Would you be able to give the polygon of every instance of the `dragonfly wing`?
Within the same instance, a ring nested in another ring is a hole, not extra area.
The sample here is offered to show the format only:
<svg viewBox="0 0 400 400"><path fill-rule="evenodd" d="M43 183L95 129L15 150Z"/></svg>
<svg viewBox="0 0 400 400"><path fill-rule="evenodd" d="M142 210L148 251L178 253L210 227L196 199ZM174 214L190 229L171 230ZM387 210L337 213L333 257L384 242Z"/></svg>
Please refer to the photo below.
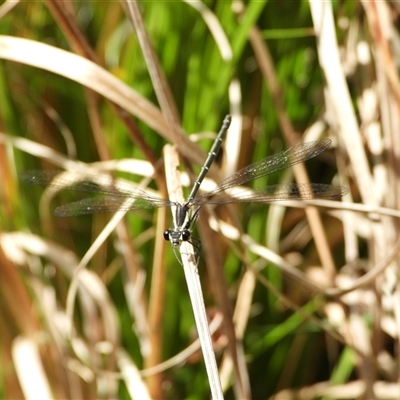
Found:
<svg viewBox="0 0 400 400"><path fill-rule="evenodd" d="M103 194L107 197L101 198L98 197L85 199L58 207L55 211L56 216L70 216L87 214L91 214L99 212L114 212L120 210L130 210L148 208L154 208L175 205L172 202L150 194L130 182L119 179L114 179L110 176L106 174L96 174L74 171L46 170L32 170L23 172L19 176L27 183L47 186L59 189L65 189L91 193Z"/></svg>
<svg viewBox="0 0 400 400"><path fill-rule="evenodd" d="M80 171L42 170L30 170L25 171L20 174L21 179L30 184L45 186L61 189L63 189L108 195L115 197L133 198L151 196L145 191L140 189L131 182L126 181L119 179L114 179L110 176L106 174L97 174L87 173Z"/></svg>
<svg viewBox="0 0 400 400"><path fill-rule="evenodd" d="M205 198L203 197L195 198L193 204L199 205L207 203L216 204L224 204L242 202L258 202L267 203L276 201L293 200L331 199L335 200L339 199L349 191L346 187L315 183L289 183L285 184L272 185L261 188L250 189L242 189L232 190L232 196L220 198Z"/></svg>
<svg viewBox="0 0 400 400"><path fill-rule="evenodd" d="M125 198L105 197L103 198L88 198L84 199L57 207L54 214L59 217L64 217L81 215L105 212L127 211L139 209L151 209L161 207L175 205L173 202L159 198L141 198L133 199Z"/></svg>
<svg viewBox="0 0 400 400"><path fill-rule="evenodd" d="M65 189L89 192L98 191L100 186L110 186L112 181L110 176L104 175L87 174L83 172L79 172L56 170L27 170L29 171L24 171L20 174L20 178L30 184L53 187L54 188Z"/></svg>
<svg viewBox="0 0 400 400"><path fill-rule="evenodd" d="M229 188L242 185L245 183L289 167L301 162L305 161L316 156L328 148L331 144L331 139L323 139L316 141L302 143L287 150L267 157L255 163L249 165L223 180L215 189L202 196L209 197L226 190Z"/></svg>

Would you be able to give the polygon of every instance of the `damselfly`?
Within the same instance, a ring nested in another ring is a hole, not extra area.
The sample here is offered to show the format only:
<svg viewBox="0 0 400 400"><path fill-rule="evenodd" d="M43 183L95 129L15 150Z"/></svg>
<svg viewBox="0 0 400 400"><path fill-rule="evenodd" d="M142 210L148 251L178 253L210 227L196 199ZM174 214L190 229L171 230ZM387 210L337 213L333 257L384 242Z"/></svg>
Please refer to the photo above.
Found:
<svg viewBox="0 0 400 400"><path fill-rule="evenodd" d="M254 202L267 203L286 200L338 199L347 193L348 189L344 187L318 183L292 183L272 185L259 188L244 188L238 191L234 195L220 194L230 189L307 160L316 156L328 148L331 143L331 139L323 139L316 141L303 143L249 165L226 178L213 189L203 194L196 196L203 180L206 175L218 152L231 122L229 114L224 120L220 131L186 201L182 204L165 199L148 193L132 184L121 183L106 176L98 176L85 173L44 170L26 171L21 174L21 178L28 183L40 185L47 185L58 188L103 194L104 197L89 198L59 206L55 211L55 215L61 217L107 212L175 206L174 227L164 231L164 238L170 242L175 249L184 241L190 241L193 224L198 217L201 206L207 204L224 204L242 202Z"/></svg>

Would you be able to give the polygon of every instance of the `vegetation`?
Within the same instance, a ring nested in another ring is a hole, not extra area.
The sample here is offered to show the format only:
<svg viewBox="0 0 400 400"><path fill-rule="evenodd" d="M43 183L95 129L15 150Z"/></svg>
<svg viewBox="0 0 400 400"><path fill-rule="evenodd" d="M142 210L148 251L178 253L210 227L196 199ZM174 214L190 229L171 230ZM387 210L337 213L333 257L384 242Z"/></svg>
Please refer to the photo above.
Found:
<svg viewBox="0 0 400 400"><path fill-rule="evenodd" d="M132 398L201 399L220 396L220 381L225 398L318 399L398 399L399 272L399 127L400 88L397 68L399 5L394 1L368 2L247 1L47 2L5 2L0 8L0 103L1 131L0 273L1 363L0 398L55 398L59 399ZM193 235L201 239L198 268L219 378L212 377L213 355L204 357L197 338L208 330L196 326L194 315L199 305L191 302L183 268L162 233L173 224L169 208L143 209L126 214L119 223L108 213L58 218L52 214L56 207L88 196L65 188L32 186L20 180L21 172L34 169L87 172L127 179L166 199L169 195L165 177L167 154L180 153L182 182L186 196L227 113L234 119L220 156L208 175L217 182L239 168L304 141L332 138L331 148L304 165L259 179L255 186L308 180L350 188L342 201L289 202L203 207Z"/></svg>

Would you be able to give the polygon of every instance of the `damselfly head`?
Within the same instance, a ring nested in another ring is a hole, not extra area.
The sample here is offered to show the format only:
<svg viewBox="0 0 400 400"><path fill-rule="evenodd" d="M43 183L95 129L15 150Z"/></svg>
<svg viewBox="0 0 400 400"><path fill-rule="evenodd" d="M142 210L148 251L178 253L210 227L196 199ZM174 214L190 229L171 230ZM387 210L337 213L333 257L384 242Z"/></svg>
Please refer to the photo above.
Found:
<svg viewBox="0 0 400 400"><path fill-rule="evenodd" d="M189 241L191 236L190 232L188 229L178 230L169 229L165 231L164 232L164 239L172 244L173 247L177 247L184 241Z"/></svg>

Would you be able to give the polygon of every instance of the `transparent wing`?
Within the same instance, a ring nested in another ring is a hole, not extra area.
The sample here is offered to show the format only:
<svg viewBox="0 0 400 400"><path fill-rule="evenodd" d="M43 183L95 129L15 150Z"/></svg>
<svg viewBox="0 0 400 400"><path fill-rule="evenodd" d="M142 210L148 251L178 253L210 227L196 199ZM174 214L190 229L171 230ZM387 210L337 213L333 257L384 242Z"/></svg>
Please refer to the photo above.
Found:
<svg viewBox="0 0 400 400"><path fill-rule="evenodd" d="M199 196L195 198L193 204L200 204L199 200L204 203L201 199L211 197L232 187L238 186L261 177L286 168L307 160L316 156L328 148L331 143L331 139L323 139L318 141L302 143L287 150L267 157L255 163L249 165L226 178L211 191Z"/></svg>
<svg viewBox="0 0 400 400"><path fill-rule="evenodd" d="M103 198L87 198L60 206L56 208L54 214L59 217L64 217L81 215L105 212L128 211L138 209L150 209L159 207L173 205L171 204L165 204L165 202L159 203L161 202L154 203L148 199L138 198L132 201L132 199L120 197L119 198L113 197L105 197Z"/></svg>
<svg viewBox="0 0 400 400"><path fill-rule="evenodd" d="M197 205L201 205L206 203L211 204L224 204L242 202L258 202L267 203L276 201L291 200L331 199L336 200L345 195L349 191L346 187L315 183L299 183L290 183L286 184L271 185L261 188L239 190L234 192L231 196L219 198L218 197L214 198L203 197L195 198L193 204Z"/></svg>
<svg viewBox="0 0 400 400"><path fill-rule="evenodd" d="M100 194L108 197L101 198L90 198L67 204L57 208L55 214L59 216L68 216L97 213L98 212L114 212L120 210L133 210L138 209L164 207L174 205L175 203L150 194L131 183L126 181L112 179L110 176L103 174L98 175L85 173L53 170L32 170L22 172L20 176L27 183L77 191Z"/></svg>

